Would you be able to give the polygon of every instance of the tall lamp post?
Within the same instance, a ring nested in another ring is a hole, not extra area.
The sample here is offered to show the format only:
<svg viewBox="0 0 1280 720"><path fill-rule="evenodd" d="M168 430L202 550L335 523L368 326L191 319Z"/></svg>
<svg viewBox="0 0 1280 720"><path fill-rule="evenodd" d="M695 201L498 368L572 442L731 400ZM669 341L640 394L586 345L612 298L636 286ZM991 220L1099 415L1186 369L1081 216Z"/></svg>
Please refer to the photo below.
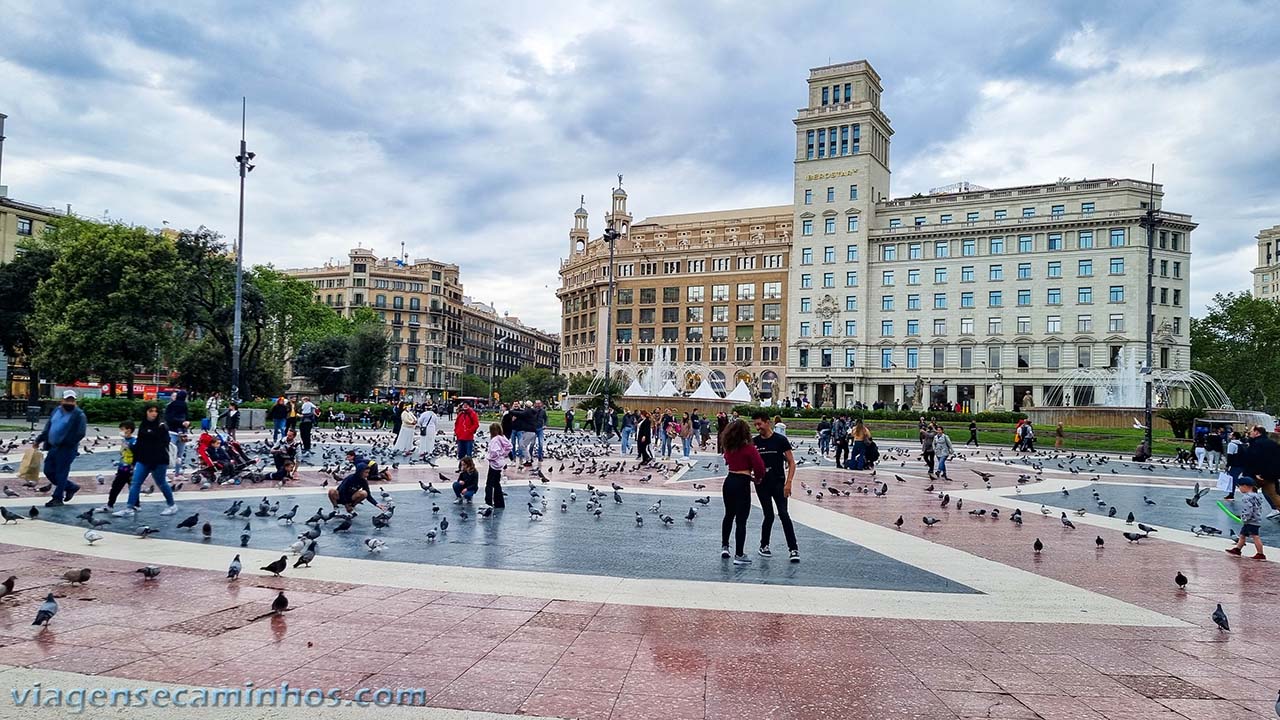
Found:
<svg viewBox="0 0 1280 720"><path fill-rule="evenodd" d="M1153 349L1154 319L1153 315L1154 295L1153 281L1155 264L1154 255L1154 240L1156 228L1161 222L1154 204L1154 163L1151 170L1151 181L1149 185L1149 199L1146 212L1140 223L1146 230L1147 255L1146 284L1146 314L1144 388L1144 441L1149 454L1153 453L1153 389L1152 384L1154 379L1153 364Z"/></svg>
<svg viewBox="0 0 1280 720"><path fill-rule="evenodd" d="M609 245L608 285L607 298L605 303L607 315L606 320L606 347L603 409L605 413L611 413L610 407L611 399L611 366L613 335L613 312L612 308L615 289L615 282L614 261L616 242L621 236L612 223L604 232L603 238Z"/></svg>
<svg viewBox="0 0 1280 720"><path fill-rule="evenodd" d="M244 199L246 175L256 167L250 162L255 158L255 154L247 150L245 137L247 101L242 96L242 136L240 142L239 154L235 158L238 164L240 181L239 190L239 209L237 242L232 353L231 402L240 402L240 360L242 340L243 259Z"/></svg>

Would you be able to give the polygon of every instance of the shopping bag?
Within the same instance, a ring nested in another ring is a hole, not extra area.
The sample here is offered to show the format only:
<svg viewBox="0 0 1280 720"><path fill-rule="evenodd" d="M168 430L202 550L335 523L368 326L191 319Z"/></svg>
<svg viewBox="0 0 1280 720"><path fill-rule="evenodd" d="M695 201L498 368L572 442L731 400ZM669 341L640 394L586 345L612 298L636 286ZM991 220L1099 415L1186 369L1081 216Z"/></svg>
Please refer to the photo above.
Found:
<svg viewBox="0 0 1280 720"><path fill-rule="evenodd" d="M1232 475L1226 472L1219 472L1217 479L1217 490L1228 493L1233 492L1234 482Z"/></svg>
<svg viewBox="0 0 1280 720"><path fill-rule="evenodd" d="M20 462L17 475L20 480L33 482L37 480L41 471L43 460L43 454L37 447L31 446L24 454Z"/></svg>

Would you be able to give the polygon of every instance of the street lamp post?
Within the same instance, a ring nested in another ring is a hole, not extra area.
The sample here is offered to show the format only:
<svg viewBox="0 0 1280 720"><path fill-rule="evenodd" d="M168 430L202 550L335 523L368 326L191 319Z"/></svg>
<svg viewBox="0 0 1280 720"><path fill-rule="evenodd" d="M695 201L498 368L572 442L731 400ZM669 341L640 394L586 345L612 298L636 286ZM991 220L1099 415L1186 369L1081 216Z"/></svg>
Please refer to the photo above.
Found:
<svg viewBox="0 0 1280 720"><path fill-rule="evenodd" d="M244 200L246 175L256 167L251 162L255 157L255 153L247 151L245 136L247 101L242 97L242 132L239 155L235 158L239 167L239 207L237 240L233 332L232 347L231 394L232 402L240 402L241 369L240 362L242 339L243 258Z"/></svg>
<svg viewBox="0 0 1280 720"><path fill-rule="evenodd" d="M621 236L612 222L603 234L603 238L609 245L608 288L605 305L607 314L606 321L606 346L603 409L605 413L611 413L610 407L611 397L611 366L613 335L613 312L612 308L615 288L615 282L614 261L616 242Z"/></svg>
<svg viewBox="0 0 1280 720"><path fill-rule="evenodd" d="M1146 284L1146 314L1144 386L1144 440L1148 454L1153 453L1153 390L1152 385L1154 378L1153 366L1154 304L1154 289L1153 285L1155 264L1154 255L1154 240L1156 228L1161 222L1154 204L1154 163L1151 172L1151 181L1149 185L1149 199L1146 212L1140 224L1146 229L1147 255Z"/></svg>

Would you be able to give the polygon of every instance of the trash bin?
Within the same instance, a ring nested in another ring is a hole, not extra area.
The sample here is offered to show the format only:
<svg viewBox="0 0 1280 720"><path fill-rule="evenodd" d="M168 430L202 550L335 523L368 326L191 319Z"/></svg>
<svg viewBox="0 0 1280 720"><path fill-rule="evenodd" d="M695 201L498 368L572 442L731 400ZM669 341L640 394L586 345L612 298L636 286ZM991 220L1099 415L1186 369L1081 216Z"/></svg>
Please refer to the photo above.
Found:
<svg viewBox="0 0 1280 720"><path fill-rule="evenodd" d="M32 427L33 430L35 425L41 421L43 413L42 406L38 405L28 405L26 408L26 420Z"/></svg>

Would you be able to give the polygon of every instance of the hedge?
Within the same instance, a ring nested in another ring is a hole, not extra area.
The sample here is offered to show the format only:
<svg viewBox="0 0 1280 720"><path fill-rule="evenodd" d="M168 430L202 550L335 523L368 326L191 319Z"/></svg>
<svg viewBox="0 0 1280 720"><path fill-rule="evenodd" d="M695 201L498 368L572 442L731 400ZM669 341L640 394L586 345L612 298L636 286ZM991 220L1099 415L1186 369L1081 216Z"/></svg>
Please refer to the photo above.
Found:
<svg viewBox="0 0 1280 720"><path fill-rule="evenodd" d="M868 420L893 420L916 421L922 416L934 420L952 422L961 421L966 422L970 421L996 423L1013 423L1026 418L1026 414L1014 412L997 412L957 413L949 411L931 411L865 410L822 408L775 407L752 405L739 405L732 408L742 416L749 417L759 412L786 417L812 418L835 417L843 414Z"/></svg>
<svg viewBox="0 0 1280 720"><path fill-rule="evenodd" d="M79 401L79 405L84 411L89 423L101 423L118 422L128 419L136 421L142 419L145 406L156 401L148 401L140 399L106 398L86 398ZM205 412L203 402L188 402L188 417L193 424L204 418ZM162 410L167 403L157 402Z"/></svg>

